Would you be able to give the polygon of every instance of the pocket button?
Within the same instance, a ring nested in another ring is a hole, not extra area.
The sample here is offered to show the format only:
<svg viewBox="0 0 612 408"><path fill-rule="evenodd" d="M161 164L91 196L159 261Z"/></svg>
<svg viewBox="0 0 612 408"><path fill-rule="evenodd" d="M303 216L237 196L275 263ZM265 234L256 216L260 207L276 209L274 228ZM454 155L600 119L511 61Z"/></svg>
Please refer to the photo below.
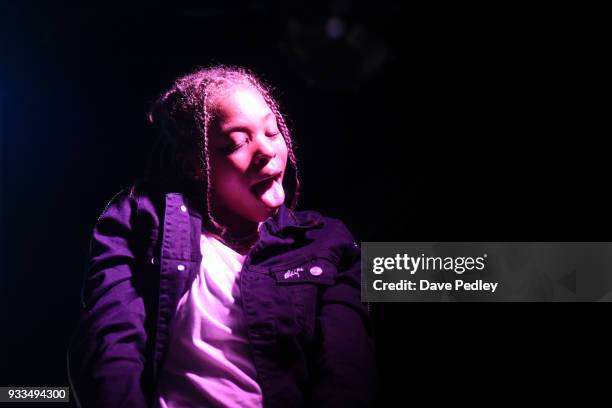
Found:
<svg viewBox="0 0 612 408"><path fill-rule="evenodd" d="M311 275L316 276L318 276L322 274L323 272L322 268L318 266L312 266L309 271Z"/></svg>

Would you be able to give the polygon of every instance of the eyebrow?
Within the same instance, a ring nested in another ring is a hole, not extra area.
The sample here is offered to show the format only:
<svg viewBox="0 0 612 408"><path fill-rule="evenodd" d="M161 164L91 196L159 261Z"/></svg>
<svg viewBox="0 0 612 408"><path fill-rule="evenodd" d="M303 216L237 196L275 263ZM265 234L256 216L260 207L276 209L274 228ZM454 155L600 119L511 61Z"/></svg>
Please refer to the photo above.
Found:
<svg viewBox="0 0 612 408"><path fill-rule="evenodd" d="M222 133L227 134L234 132L242 132L250 130L250 128L248 125L240 124L234 124L236 125L232 125L222 128L221 131ZM274 112L270 112L264 116L260 121L265 122L269 121L271 117L275 117Z"/></svg>

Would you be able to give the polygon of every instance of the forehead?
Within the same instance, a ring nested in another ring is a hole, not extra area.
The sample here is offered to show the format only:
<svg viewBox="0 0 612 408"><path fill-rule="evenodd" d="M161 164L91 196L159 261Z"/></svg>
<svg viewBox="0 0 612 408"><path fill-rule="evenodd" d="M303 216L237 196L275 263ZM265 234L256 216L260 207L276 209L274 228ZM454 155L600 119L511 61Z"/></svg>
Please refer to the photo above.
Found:
<svg viewBox="0 0 612 408"><path fill-rule="evenodd" d="M244 122L261 122L266 121L271 115L271 110L261 94L255 88L248 86L236 85L219 97L215 104L215 115L221 126L228 124L248 124Z"/></svg>

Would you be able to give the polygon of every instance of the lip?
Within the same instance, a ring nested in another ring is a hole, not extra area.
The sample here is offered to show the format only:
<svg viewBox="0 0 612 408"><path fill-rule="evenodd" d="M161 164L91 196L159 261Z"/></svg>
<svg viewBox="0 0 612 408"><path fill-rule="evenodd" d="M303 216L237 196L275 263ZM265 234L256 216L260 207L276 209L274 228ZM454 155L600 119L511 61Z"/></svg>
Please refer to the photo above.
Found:
<svg viewBox="0 0 612 408"><path fill-rule="evenodd" d="M259 179L251 185L251 189L252 188L261 183L270 180L278 180L282 176L282 172L276 172L278 173L267 174L261 175Z"/></svg>

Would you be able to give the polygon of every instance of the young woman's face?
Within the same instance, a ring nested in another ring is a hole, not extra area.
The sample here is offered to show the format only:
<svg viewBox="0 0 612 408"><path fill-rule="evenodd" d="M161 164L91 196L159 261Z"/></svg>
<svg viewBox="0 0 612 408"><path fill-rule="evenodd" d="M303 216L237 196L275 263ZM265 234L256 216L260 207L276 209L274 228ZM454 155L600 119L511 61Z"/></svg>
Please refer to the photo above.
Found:
<svg viewBox="0 0 612 408"><path fill-rule="evenodd" d="M258 91L250 86L236 86L216 102L216 115L209 132L208 155L209 153L213 217L218 217L220 222L230 225L245 222L261 222L270 216L286 200L282 182L287 160L287 147L284 139L278 128L275 116Z"/></svg>

